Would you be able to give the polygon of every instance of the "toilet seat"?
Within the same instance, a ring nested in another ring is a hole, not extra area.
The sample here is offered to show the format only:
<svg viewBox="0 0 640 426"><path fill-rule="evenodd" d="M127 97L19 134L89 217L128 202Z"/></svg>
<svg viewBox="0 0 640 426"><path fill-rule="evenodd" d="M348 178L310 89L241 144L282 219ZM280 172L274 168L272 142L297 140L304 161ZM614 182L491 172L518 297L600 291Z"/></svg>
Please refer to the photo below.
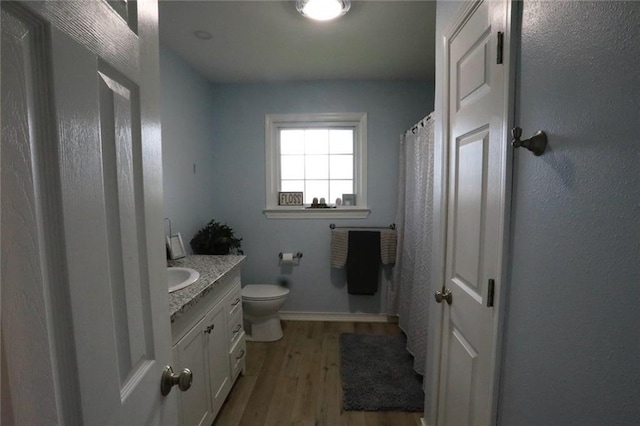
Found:
<svg viewBox="0 0 640 426"><path fill-rule="evenodd" d="M253 285L248 285L242 288L242 299L245 300L255 300L254 301L279 299L287 296L289 292L289 289L278 285L258 284L251 284Z"/></svg>

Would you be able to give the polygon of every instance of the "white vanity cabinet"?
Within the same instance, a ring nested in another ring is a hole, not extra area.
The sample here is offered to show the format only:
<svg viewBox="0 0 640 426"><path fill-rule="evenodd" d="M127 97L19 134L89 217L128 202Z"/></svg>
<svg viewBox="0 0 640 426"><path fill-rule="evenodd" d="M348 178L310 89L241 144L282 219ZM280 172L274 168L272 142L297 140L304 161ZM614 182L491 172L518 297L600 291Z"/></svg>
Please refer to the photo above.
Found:
<svg viewBox="0 0 640 426"><path fill-rule="evenodd" d="M245 370L245 336L242 324L242 306L239 268L234 268L213 286L212 290L199 300L182 316L172 324L173 349L174 365L190 368L193 374L193 381L190 389L179 393L178 399L180 424L184 426L210 425L215 418L239 374Z"/></svg>

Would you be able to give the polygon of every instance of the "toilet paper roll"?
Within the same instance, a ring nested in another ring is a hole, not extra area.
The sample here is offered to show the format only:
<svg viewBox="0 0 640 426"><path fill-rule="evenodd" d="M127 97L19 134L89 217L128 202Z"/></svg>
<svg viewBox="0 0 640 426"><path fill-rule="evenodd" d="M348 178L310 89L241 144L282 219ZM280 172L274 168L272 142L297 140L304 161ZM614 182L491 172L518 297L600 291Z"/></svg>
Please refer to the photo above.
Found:
<svg viewBox="0 0 640 426"><path fill-rule="evenodd" d="M292 253L283 253L282 255L281 264L287 265L288 264L293 264L294 254Z"/></svg>

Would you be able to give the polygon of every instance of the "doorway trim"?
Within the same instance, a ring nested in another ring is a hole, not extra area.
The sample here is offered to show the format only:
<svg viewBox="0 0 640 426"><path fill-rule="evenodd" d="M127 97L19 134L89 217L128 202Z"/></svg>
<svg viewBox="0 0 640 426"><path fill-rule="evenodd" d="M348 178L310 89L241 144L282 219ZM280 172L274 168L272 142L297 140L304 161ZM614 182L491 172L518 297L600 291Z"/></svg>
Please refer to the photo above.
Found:
<svg viewBox="0 0 640 426"><path fill-rule="evenodd" d="M515 114L516 62L519 45L521 8L515 0L501 0L504 4L504 39L503 66L506 67L504 74L504 100L502 112L503 122L501 132L504 149L508 150L503 166L502 177L503 192L500 210L502 217L499 241L501 254L498 280L500 284L496 289L494 303L496 311L496 320L494 324L493 361L491 424L497 423L503 343L502 338L507 313L509 241L513 168L513 155L510 143L510 129L514 126ZM449 77L448 68L450 59L447 47L450 41L470 15L483 0L471 0L462 4L449 24L441 34L436 34L436 43L440 44L442 51L442 60L437 62L436 83L436 92L441 96L436 96L435 110L434 183L434 219L433 240L434 266L431 275L431 295L441 289L445 280L447 241L447 232L449 156L449 149L447 141L449 136ZM428 341L429 355L426 370L424 389L427 397L423 422L425 426L437 425L442 339L443 310L431 296L427 302L429 306L429 322Z"/></svg>

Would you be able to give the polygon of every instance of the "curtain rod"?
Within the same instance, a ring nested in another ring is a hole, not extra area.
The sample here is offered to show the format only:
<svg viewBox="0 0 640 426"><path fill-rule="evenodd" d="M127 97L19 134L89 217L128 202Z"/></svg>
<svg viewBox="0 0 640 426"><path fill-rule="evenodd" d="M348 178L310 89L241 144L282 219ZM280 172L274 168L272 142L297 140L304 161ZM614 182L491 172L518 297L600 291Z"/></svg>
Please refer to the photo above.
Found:
<svg viewBox="0 0 640 426"><path fill-rule="evenodd" d="M337 226L333 223L332 222L329 226L331 230L338 228L349 228L356 229L354 228L363 229L367 228L370 229L388 229L395 230L396 228L395 222L387 226Z"/></svg>
<svg viewBox="0 0 640 426"><path fill-rule="evenodd" d="M433 111L413 126L408 130L404 133L412 132L414 135L419 127L424 127L425 123L432 119Z"/></svg>

